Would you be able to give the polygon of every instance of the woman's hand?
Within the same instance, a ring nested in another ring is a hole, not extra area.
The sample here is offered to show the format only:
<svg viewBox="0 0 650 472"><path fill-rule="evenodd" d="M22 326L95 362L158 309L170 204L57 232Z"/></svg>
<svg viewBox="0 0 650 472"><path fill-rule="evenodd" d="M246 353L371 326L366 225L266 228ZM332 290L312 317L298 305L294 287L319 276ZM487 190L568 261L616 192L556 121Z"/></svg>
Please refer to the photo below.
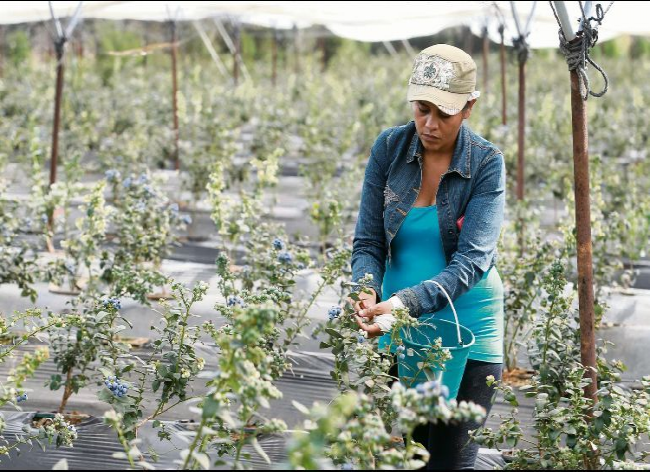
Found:
<svg viewBox="0 0 650 472"><path fill-rule="evenodd" d="M362 317L358 316L359 315L354 315L357 323L360 329L368 333L368 338L373 338L384 334L378 324L367 324Z"/></svg>
<svg viewBox="0 0 650 472"><path fill-rule="evenodd" d="M359 293L360 301L356 302L350 298L348 298L348 302L352 305L356 314L361 310L369 308L377 304L377 296L375 290L371 288L368 289L372 292L370 294L363 292Z"/></svg>
<svg viewBox="0 0 650 472"><path fill-rule="evenodd" d="M366 322L372 322L375 316L383 314L391 314L394 309L393 305L391 301L385 301L366 308L362 309L357 312L357 316L368 321Z"/></svg>

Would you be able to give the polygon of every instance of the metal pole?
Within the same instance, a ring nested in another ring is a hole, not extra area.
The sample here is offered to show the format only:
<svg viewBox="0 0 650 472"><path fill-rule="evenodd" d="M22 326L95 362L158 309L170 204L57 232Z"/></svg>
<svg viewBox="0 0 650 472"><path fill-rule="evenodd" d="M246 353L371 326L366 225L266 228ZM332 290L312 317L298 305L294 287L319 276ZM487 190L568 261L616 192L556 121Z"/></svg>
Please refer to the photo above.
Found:
<svg viewBox="0 0 650 472"><path fill-rule="evenodd" d="M517 181L517 185L516 194L519 201L523 200L525 192L524 185L524 165L525 161L524 156L525 134L525 106L526 84L526 74L525 70L526 64L526 60L520 57L519 60L519 83L518 106L518 158Z"/></svg>
<svg viewBox="0 0 650 472"><path fill-rule="evenodd" d="M585 376L592 380L591 384L585 387L585 396L596 401L597 382L596 359L594 295L590 207L590 187L588 145L588 131L586 103L583 99L580 88L580 80L576 71L571 71L571 95L574 169L577 241L578 287L581 340L581 362L588 370Z"/></svg>
<svg viewBox="0 0 650 472"><path fill-rule="evenodd" d="M237 23L234 30L234 37L233 66L233 72L234 82L235 88L238 84L239 78L239 66L241 46L241 32L240 25Z"/></svg>
<svg viewBox="0 0 650 472"><path fill-rule="evenodd" d="M277 85L277 66L278 50L277 52L278 35L277 30L274 29L272 33L272 83L274 87Z"/></svg>
<svg viewBox="0 0 650 472"><path fill-rule="evenodd" d="M488 87L488 66L489 44L488 31L487 26L483 29L482 60L483 58L483 89L484 93L487 93Z"/></svg>
<svg viewBox="0 0 650 472"><path fill-rule="evenodd" d="M327 54L325 37L319 37L318 40L318 46L321 52L321 72L324 72L326 68L327 64Z"/></svg>
<svg viewBox="0 0 650 472"><path fill-rule="evenodd" d="M297 25L294 24L293 30L294 34L294 48L295 70L295 75L299 75L300 71L299 52L299 39L298 35L299 29L298 31Z"/></svg>
<svg viewBox="0 0 650 472"><path fill-rule="evenodd" d="M588 127L586 105L581 93L581 82L576 70L570 71L574 170L574 185L576 224L578 279L579 310L581 342L581 363L588 370L584 376L591 379L591 384L585 387L584 393L587 398L597 401L597 364L595 334L595 322L591 225L589 160L588 155ZM554 2L565 38L569 41L573 41L576 37L563 0Z"/></svg>
<svg viewBox="0 0 650 472"><path fill-rule="evenodd" d="M174 153L174 170L180 170L179 147L179 127L178 120L177 97L178 88L177 81L177 43L176 24L173 20L170 22L171 30L171 38L172 46L171 50L172 68L172 88L173 95L172 99L173 113L174 143L175 144Z"/></svg>
<svg viewBox="0 0 650 472"><path fill-rule="evenodd" d="M60 123L61 104L62 98L64 80L64 70L63 57L64 53L65 39L56 39L55 48L57 63L57 72L53 126L50 168L50 187L56 182L57 174L58 146Z"/></svg>
<svg viewBox="0 0 650 472"><path fill-rule="evenodd" d="M215 63L219 71L224 77L228 78L229 74L226 68L215 49L210 39L207 35L199 20L193 21L193 23L211 57Z"/></svg>
<svg viewBox="0 0 650 472"><path fill-rule="evenodd" d="M3 25L0 25L0 77L3 77L4 73L4 69L3 64L4 66L5 52L4 50L5 46L5 29Z"/></svg>
<svg viewBox="0 0 650 472"><path fill-rule="evenodd" d="M499 32L501 36L500 55L501 68L502 102L502 124L505 125L507 124L507 106L506 83L506 59L504 39L504 33L505 29L502 24L499 28Z"/></svg>

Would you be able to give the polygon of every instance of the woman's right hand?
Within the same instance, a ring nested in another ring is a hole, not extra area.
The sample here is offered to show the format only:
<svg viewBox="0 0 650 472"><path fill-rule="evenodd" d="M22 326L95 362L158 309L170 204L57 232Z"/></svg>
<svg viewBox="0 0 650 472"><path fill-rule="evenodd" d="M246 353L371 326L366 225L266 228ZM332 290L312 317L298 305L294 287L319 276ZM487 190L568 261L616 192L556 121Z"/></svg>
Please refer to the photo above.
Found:
<svg viewBox="0 0 650 472"><path fill-rule="evenodd" d="M370 288L371 293L367 293L363 292L359 293L360 301L356 302L349 297L347 301L353 306L356 314L361 310L366 309L372 307L378 303L377 295L374 289Z"/></svg>

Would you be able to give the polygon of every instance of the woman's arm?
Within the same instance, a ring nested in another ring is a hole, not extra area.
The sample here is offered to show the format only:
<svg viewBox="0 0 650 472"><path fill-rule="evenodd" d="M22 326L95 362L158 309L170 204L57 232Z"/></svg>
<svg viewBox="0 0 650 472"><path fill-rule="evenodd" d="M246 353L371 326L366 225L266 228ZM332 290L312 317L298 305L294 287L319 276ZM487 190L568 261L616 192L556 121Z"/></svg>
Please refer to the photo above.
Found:
<svg viewBox="0 0 650 472"><path fill-rule="evenodd" d="M381 288L385 270L386 252L386 244L384 228L384 192L386 185L388 164L389 160L387 154L387 140L390 130L386 130L379 135L372 148L366 169L361 197L360 208L356 225L351 263L352 267L352 278L355 283L367 273L374 275L371 286L377 294L377 302L381 301Z"/></svg>
<svg viewBox="0 0 650 472"><path fill-rule="evenodd" d="M448 266L432 280L427 280L415 286L401 290L395 293L408 309L411 316L418 317L422 314L439 311L448 304L446 297L433 281L440 283L448 292L453 301L471 289L483 276L489 268L497 247L504 218L505 202L505 179L506 173L503 155L498 151L485 160L477 171L477 180L465 212L465 220L459 236L458 248Z"/></svg>

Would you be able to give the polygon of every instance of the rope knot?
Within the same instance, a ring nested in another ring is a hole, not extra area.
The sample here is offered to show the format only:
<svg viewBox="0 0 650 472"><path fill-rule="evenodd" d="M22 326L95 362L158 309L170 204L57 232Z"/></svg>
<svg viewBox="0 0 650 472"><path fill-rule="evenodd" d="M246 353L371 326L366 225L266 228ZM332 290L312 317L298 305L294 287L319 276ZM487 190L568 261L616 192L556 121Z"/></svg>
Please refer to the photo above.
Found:
<svg viewBox="0 0 650 472"><path fill-rule="evenodd" d="M584 90L583 99L586 101L590 95L596 97L601 97L608 91L609 81L608 77L604 70L590 57L590 51L596 44L598 40L598 31L596 26L592 25L592 21L596 22L600 26L602 24L605 14L601 5L597 3L596 8L596 17L592 17L588 19L583 15L582 30L577 33L576 38L569 42L566 38L562 29L559 30L560 50L565 57L570 71L574 71L579 75ZM603 77L605 84L602 92L593 92L590 87L590 81L587 72L587 64L591 64ZM554 7L553 9L559 24L559 21Z"/></svg>

